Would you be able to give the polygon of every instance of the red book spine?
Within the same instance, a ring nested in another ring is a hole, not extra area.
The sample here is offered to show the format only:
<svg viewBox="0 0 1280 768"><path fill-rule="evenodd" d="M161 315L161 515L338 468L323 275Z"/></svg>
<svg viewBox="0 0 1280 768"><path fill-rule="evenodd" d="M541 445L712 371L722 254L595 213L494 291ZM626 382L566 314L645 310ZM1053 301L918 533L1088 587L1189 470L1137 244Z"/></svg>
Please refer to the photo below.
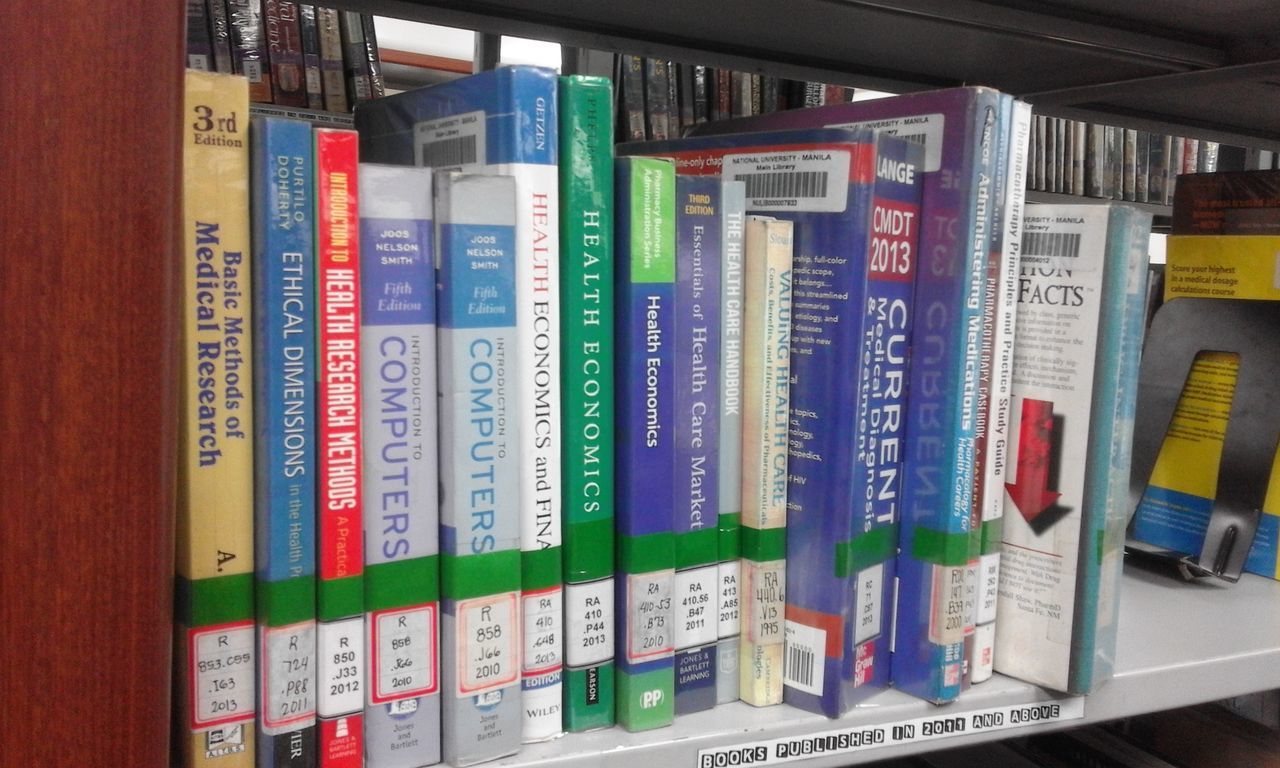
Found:
<svg viewBox="0 0 1280 768"><path fill-rule="evenodd" d="M317 129L315 133L317 177L318 385L318 584L320 716L318 755L321 768L361 768L363 755L363 574L359 318L360 308L358 189L358 136L353 130Z"/></svg>

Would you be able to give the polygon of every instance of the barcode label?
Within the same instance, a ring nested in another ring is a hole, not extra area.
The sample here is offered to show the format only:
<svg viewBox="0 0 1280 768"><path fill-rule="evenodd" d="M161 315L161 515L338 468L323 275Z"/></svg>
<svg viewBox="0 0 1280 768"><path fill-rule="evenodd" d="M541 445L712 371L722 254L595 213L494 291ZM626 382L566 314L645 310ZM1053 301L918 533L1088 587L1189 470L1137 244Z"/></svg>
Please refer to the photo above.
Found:
<svg viewBox="0 0 1280 768"><path fill-rule="evenodd" d="M1081 245L1081 233L1069 232L1026 232L1023 236L1021 251L1021 257L1078 258Z"/></svg>
<svg viewBox="0 0 1280 768"><path fill-rule="evenodd" d="M940 113L933 113L893 118L889 118L851 123L843 123L824 126L832 128L872 128L924 146L925 150L924 172L936 172L941 168L945 123L945 116Z"/></svg>
<svg viewBox="0 0 1280 768"><path fill-rule="evenodd" d="M263 82L263 69L261 61L245 59L242 64L244 75L250 83L257 84Z"/></svg>
<svg viewBox="0 0 1280 768"><path fill-rule="evenodd" d="M826 631L792 621L786 621L785 628L784 685L814 695L822 695L824 680L824 656L826 644Z"/></svg>
<svg viewBox="0 0 1280 768"><path fill-rule="evenodd" d="M726 181L742 181L745 185L748 212L784 211L791 212L840 212L846 209L850 168L850 155L849 151L815 148L799 152L774 152L726 155L723 161L722 178Z"/></svg>
<svg viewBox="0 0 1280 768"><path fill-rule="evenodd" d="M189 54L187 58L187 67L190 69L206 72L210 71L209 56L202 54Z"/></svg>
<svg viewBox="0 0 1280 768"><path fill-rule="evenodd" d="M456 138L426 143L420 149L420 155L424 166L436 169L459 167L476 163L476 136L465 136Z"/></svg>
<svg viewBox="0 0 1280 768"><path fill-rule="evenodd" d="M439 170L457 170L472 171L484 164L486 151L486 114L482 110L421 122L414 125L415 164Z"/></svg>
<svg viewBox="0 0 1280 768"><path fill-rule="evenodd" d="M734 180L744 181L747 198L775 198L784 197L807 198L823 197L827 194L829 174L825 172L809 171L807 172L781 172L742 174L736 175Z"/></svg>

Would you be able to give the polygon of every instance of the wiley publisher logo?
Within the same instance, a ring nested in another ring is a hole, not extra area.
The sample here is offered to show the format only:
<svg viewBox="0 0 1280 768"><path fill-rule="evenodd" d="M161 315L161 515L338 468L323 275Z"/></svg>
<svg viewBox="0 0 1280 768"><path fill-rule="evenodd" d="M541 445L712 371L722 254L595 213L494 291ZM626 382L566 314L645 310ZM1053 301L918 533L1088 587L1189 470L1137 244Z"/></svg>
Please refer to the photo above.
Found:
<svg viewBox="0 0 1280 768"><path fill-rule="evenodd" d="M219 757L244 752L246 748L245 739L245 732L243 723L229 726L212 729L206 732L206 758Z"/></svg>

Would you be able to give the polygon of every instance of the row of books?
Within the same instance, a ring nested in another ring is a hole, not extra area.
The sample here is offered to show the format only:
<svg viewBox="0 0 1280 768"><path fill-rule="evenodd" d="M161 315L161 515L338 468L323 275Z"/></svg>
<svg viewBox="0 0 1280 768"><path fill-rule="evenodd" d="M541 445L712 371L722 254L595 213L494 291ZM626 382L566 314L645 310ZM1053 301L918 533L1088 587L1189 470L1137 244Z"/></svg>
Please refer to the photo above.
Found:
<svg viewBox="0 0 1280 768"><path fill-rule="evenodd" d="M1219 154L1218 143L1037 114L1032 142L1033 172L1028 176L1027 189L1031 190L1172 206L1178 175L1215 172L1218 168Z"/></svg>
<svg viewBox="0 0 1280 768"><path fill-rule="evenodd" d="M1114 484L1125 458L1141 301L1146 219L1123 207L1022 209L1031 109L991 89L969 88L702 124L691 139L620 144L615 179L611 83L516 66L358 105L354 132L261 118L246 138L247 90L242 79L188 73L186 374L178 593L179 700L188 762L279 765L464 765L513 753L520 743L617 723L637 731L739 697L756 706L786 702L835 717L887 684L941 704L997 669L1062 690L1085 693L1108 675L1118 561Z"/></svg>
<svg viewBox="0 0 1280 768"><path fill-rule="evenodd" d="M616 97L619 140L664 140L681 136L686 128L706 122L851 101L855 91L851 87L796 80L633 55L617 54L614 60L614 80L618 89Z"/></svg>
<svg viewBox="0 0 1280 768"><path fill-rule="evenodd" d="M287 0L187 0L186 66L193 70L244 75L250 84L250 98L253 102L342 113L349 112L356 103L384 95L383 77L373 15Z"/></svg>

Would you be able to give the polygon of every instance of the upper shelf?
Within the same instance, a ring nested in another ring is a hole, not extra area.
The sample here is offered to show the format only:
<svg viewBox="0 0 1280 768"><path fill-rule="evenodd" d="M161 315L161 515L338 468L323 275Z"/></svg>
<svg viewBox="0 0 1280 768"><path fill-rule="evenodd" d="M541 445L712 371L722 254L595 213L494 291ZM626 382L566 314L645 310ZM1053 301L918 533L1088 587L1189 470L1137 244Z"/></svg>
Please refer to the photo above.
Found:
<svg viewBox="0 0 1280 768"><path fill-rule="evenodd" d="M1100 722L1280 687L1280 583L1248 574L1235 586L1204 582L1186 584L1127 565L1122 587L1115 678L1083 700L1083 717L1049 724L958 735L932 740L866 748L846 753L809 758L803 768L834 768L1053 728ZM1065 708L1078 705L1081 699L1062 699L1029 684L999 676L964 693L957 702L941 708L892 690L878 694L837 721L784 706L754 708L740 702L678 718L673 726L640 734L614 729L572 735L544 744L525 745L520 754L494 764L516 768L698 768L698 751L731 746L742 747L769 740L811 737L830 731L864 730L930 716L959 715L995 708L1057 702Z"/></svg>
<svg viewBox="0 0 1280 768"><path fill-rule="evenodd" d="M1185 127L1189 135L1242 144L1280 148L1280 111L1273 106L1280 95L1280 19L1271 0L1130 0L1076 0L979 2L970 0L701 0L656 4L633 0L493 0L463 4L445 0L349 0L353 6L384 15L561 42L575 46L650 55L804 79L817 79L889 90L915 90L961 84L985 84L1028 98L1048 111L1097 118L1141 128Z"/></svg>

